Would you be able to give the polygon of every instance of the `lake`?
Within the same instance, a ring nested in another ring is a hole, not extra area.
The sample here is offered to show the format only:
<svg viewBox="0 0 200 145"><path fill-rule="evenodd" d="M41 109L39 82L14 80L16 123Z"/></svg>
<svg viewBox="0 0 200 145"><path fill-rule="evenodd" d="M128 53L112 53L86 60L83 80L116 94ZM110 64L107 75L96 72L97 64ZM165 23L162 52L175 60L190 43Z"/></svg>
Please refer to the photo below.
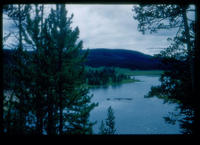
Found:
<svg viewBox="0 0 200 145"><path fill-rule="evenodd" d="M93 127L93 131L96 135L99 131L99 127L101 123L101 120L105 120L107 116L107 110L110 105L114 111L116 132L118 134L181 134L180 126L177 121L174 125L166 123L163 117L169 116L169 112L174 112L177 104L170 104L164 103L164 101L155 97L151 98L144 98L144 95L147 95L153 85L160 85L159 76L137 76L134 78L140 80L140 82L128 83L115 86L110 86L106 88L96 88L90 89L90 93L94 95L91 102L97 102L100 104L95 108L91 111L90 118L91 121L98 121Z"/></svg>

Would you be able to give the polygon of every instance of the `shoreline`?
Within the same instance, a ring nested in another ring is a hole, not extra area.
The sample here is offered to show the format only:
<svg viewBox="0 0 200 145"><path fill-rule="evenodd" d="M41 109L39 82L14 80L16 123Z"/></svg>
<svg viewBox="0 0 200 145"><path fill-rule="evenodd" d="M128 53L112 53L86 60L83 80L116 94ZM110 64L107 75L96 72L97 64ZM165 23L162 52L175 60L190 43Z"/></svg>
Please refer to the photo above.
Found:
<svg viewBox="0 0 200 145"><path fill-rule="evenodd" d="M134 79L126 79L128 80L123 80L120 82L111 82L107 84L103 85L88 85L86 86L90 89L97 88L102 88L111 86L120 85L124 84L138 82L142 82L140 80Z"/></svg>

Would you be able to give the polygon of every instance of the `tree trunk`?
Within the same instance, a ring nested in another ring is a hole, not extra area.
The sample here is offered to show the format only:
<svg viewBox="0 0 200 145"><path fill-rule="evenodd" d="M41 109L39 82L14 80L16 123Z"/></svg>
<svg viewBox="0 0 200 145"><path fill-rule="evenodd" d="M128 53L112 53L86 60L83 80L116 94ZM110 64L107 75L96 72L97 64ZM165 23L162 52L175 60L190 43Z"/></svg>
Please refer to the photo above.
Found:
<svg viewBox="0 0 200 145"><path fill-rule="evenodd" d="M19 47L22 51L22 25L21 12L21 6L19 3L18 7L19 17Z"/></svg>
<svg viewBox="0 0 200 145"><path fill-rule="evenodd" d="M10 105L9 103L8 108L8 113L6 119L7 117L7 127L6 125L7 129L7 134L10 135L11 125L11 109L12 111L13 101L12 103L14 94L13 91L10 96L11 96L9 100Z"/></svg>
<svg viewBox="0 0 200 145"><path fill-rule="evenodd" d="M38 103L37 107L35 108L37 108L36 113L37 120L36 125L36 134L38 135L42 135L43 121L42 112L42 108L41 103ZM41 97L38 91L37 96L37 97L36 101L39 102L40 102L40 99Z"/></svg>
<svg viewBox="0 0 200 145"><path fill-rule="evenodd" d="M194 61L193 59L194 53L193 49L191 45L190 35L188 23L186 7L184 7L183 10L183 19L185 31L187 44L187 50L189 51L190 67L191 76L192 86L192 92L194 92Z"/></svg>
<svg viewBox="0 0 200 145"><path fill-rule="evenodd" d="M0 87L0 94L1 92L0 99L0 134L1 136L4 132L4 126L3 111L3 103L4 99L3 88L4 85L2 83L2 87ZM0 59L1 65L0 63L1 69L2 71L3 69L3 52L2 48L4 47L1 47L0 50L1 58L0 56L1 61ZM0 77L1 75L1 80L3 80L3 74L1 70ZM2 14L3 14L1 11L0 18L2 21ZM2 23L1 21L0 26L2 29ZM1 44L1 46L3 46L2 41L0 42ZM1 40L4 40L2 38L2 34L0 37L1 37ZM1 5L1 9L2 11L2 7ZM3 83L3 81L0 82Z"/></svg>
<svg viewBox="0 0 200 145"><path fill-rule="evenodd" d="M48 136L49 135L53 135L53 130L52 132L53 128L53 114L52 103L50 99L52 98L48 98L49 102L48 100L48 118L47 131Z"/></svg>
<svg viewBox="0 0 200 145"><path fill-rule="evenodd" d="M35 37L37 38L36 43L36 47L37 47L36 51L37 55L36 53L36 58L35 58L37 62L38 67L37 70L37 78L40 79L41 79L40 77L41 73L40 75L40 70L38 69L43 69L43 66L41 66L41 55L40 57L41 51L42 46L43 48L42 42L42 38L38 37L42 35L40 35L40 30L39 32L40 28L42 31L43 22L42 24L43 20L43 4L42 7L42 14L40 18L39 13L38 4L35 5L36 19L37 27L35 33ZM38 135L42 135L43 123L43 107L42 105L43 101L43 97L45 96L42 96L46 93L43 89L43 91L41 95L39 91L41 91L38 87L37 89L37 94L36 98L37 97L36 101L37 101L36 113L37 117L36 128L36 132ZM41 27L39 27L39 23L41 20ZM43 84L37 84L40 86Z"/></svg>
<svg viewBox="0 0 200 145"><path fill-rule="evenodd" d="M58 85L59 89L58 87L59 91L58 89L59 93L58 91L59 95L59 99L60 113L60 122L59 131L61 136L63 133L63 104L62 89L61 74L59 74L59 84ZM59 53L59 65L58 63L59 68L57 69L59 69L59 73L61 73L62 60L61 56L62 58L61 54L61 50Z"/></svg>
<svg viewBox="0 0 200 145"><path fill-rule="evenodd" d="M43 12L44 6L42 3L41 10L41 17L39 14L38 6L37 4L35 5L36 9L35 7L36 11L36 16L38 29L37 34L39 36L37 41L37 45L38 55L40 55L38 54L42 52L40 52L42 47L43 47L43 35L42 31L43 27ZM38 127L38 131L37 131L39 135L42 135L43 123L43 117L44 117L43 112L43 108L42 104L43 105L41 102L43 102L43 97L44 97L43 95L46 94L46 91L43 90L44 93L41 95L41 94L39 95L37 101L38 99L38 103L39 101L40 100L42 101L39 103L38 104L38 123L37 121ZM40 65L39 69L40 68L42 68L42 67L40 63L40 62L39 60L38 65ZM40 72L38 70L37 75L38 73L38 77L40 76ZM39 26L39 20L41 23L40 29ZM47 71L44 72L47 73ZM38 56L39 57L40 59L40 56ZM39 85L41 85L40 83Z"/></svg>
<svg viewBox="0 0 200 145"><path fill-rule="evenodd" d="M61 76L62 68L62 51L63 47L64 47L62 42L63 40L63 36L61 35L62 33L62 26L60 24L60 20L57 25L61 29L60 32L56 33L58 34L58 47L59 45L58 52L59 54L58 55L59 59L58 57L58 71L59 75L58 88L59 104L59 114L60 112L59 117L60 117L59 120L60 126L59 124L59 129L60 135L63 135L63 103L62 88L62 74ZM60 16L60 5L56 5L56 8L57 12L56 12L58 19Z"/></svg>
<svg viewBox="0 0 200 145"><path fill-rule="evenodd" d="M194 123L194 134L200 134L200 105L199 101L200 93L200 75L198 69L200 65L200 40L200 27L199 29L200 23L200 7L197 3L196 5L195 16L196 23L195 24L195 42L194 55L195 53L194 62L194 94L193 94L195 106Z"/></svg>
<svg viewBox="0 0 200 145"><path fill-rule="evenodd" d="M25 89L21 86L23 86L23 84L22 80L19 80L20 87L22 87L22 89L20 89L20 97L19 102L20 100L19 104L20 102L19 106L20 104L19 108L20 106L19 111L19 125L20 131L19 129L19 134L24 134L25 132L24 133L25 129L25 122L24 124L25 120L24 105L25 105L24 102L24 98L23 89ZM23 63L22 60L22 54L23 48L22 44L23 46L22 41L22 23L21 12L22 14L21 10L21 6L22 5L18 4L19 21L19 50L18 48L19 52L18 55L20 66L21 67L22 63ZM22 70L21 69L23 69L23 68L21 68L20 67L20 75L23 75L22 72ZM22 76L20 77L24 77Z"/></svg>
<svg viewBox="0 0 200 145"><path fill-rule="evenodd" d="M54 108L55 110L53 103L54 105L54 96L55 94L51 91L55 88L49 88L47 91L47 109L48 109L47 111L48 115L47 122L47 135L55 135L56 133L56 131L54 121Z"/></svg>

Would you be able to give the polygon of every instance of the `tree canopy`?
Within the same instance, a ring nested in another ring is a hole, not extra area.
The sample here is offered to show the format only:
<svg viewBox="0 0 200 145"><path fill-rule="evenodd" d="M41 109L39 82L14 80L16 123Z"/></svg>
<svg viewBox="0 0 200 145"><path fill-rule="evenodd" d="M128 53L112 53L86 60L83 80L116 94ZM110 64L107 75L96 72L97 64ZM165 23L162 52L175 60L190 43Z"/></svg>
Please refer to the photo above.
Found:
<svg viewBox="0 0 200 145"><path fill-rule="evenodd" d="M160 54L156 55L158 57L162 57L164 64L171 66L160 78L161 84L160 86L152 87L151 91L149 92L148 96L158 96L159 98L163 98L173 102L174 101L180 103L181 112L185 114L187 117L181 120L184 133L197 133L199 129L196 123L189 123L190 121L195 122L197 121L199 116L197 106L195 94L195 82L198 82L197 78L195 75L195 68L198 66L195 66L194 59L197 54L193 53L199 48L196 48L195 41L197 21L195 19L195 13L197 13L197 9L194 5L184 4L175 5L169 4L161 4L157 5L139 5L134 7L133 10L135 13L134 19L138 20L138 30L145 34L145 32L155 33L162 29L166 29L167 30L172 29L177 31L176 35L172 38L167 38L171 42L170 46L161 50ZM192 16L188 17L190 11L194 12Z"/></svg>
<svg viewBox="0 0 200 145"><path fill-rule="evenodd" d="M14 82L7 92L11 92L13 97L9 98L7 95L4 99L4 119L8 121L4 124L6 133L9 134L34 134L41 135L45 134L49 135L80 134L92 134L92 127L94 123L89 121L89 117L90 111L98 104L90 102L92 96L88 94L88 89L84 86L85 69L83 64L88 52L82 54L83 42L79 40L79 30L77 26L74 30L71 26L73 15L69 17L67 15L67 11L64 4L57 4L55 8L52 8L47 17L44 17L44 11L45 5L42 4L26 5L17 4L19 5L6 5L4 8L4 13L8 15L15 23L18 29L18 38L19 42L13 55L15 62L11 67ZM26 50L25 44L28 44L31 49L33 50L31 54Z"/></svg>

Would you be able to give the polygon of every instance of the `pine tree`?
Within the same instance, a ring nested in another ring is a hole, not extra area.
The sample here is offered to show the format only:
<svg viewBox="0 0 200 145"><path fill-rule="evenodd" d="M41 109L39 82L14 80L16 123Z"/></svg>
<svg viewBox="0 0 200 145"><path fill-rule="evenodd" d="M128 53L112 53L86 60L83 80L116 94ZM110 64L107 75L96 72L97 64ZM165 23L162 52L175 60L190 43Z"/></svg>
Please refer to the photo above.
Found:
<svg viewBox="0 0 200 145"><path fill-rule="evenodd" d="M26 116L28 113L27 108L28 104L27 101L29 100L29 96L27 93L27 88L26 86L28 78L26 71L28 70L27 65L28 61L27 60L27 54L25 51L23 42L23 38L22 34L24 22L25 17L29 10L25 5L19 5L21 4L16 5L6 5L4 8L4 13L6 13L15 23L18 30L18 37L17 35L18 42L13 58L15 62L15 63L11 68L12 73L15 79L14 80L14 85L11 86L12 90L14 91L14 95L16 96L15 100L18 100L13 102L10 99L9 103L11 103L13 107L8 109L9 110L13 111L14 109L16 112L15 117L11 118L10 114L8 111L7 114L8 121L7 126L7 133L12 132L10 131L11 129L13 133L21 134L25 134L27 130L26 121ZM12 119L12 124L11 122Z"/></svg>
<svg viewBox="0 0 200 145"><path fill-rule="evenodd" d="M115 118L114 113L111 107L111 105L108 109L108 112L106 122L107 129L106 130L107 134L114 134L116 130L115 127Z"/></svg>
<svg viewBox="0 0 200 145"><path fill-rule="evenodd" d="M110 135L116 134L114 133L116 132L115 125L115 118L113 110L111 107L112 106L110 106L107 111L108 111L107 113L107 117L105 121L105 125L103 120L102 119L101 125L99 129L100 129L100 132L99 133L103 135L105 134Z"/></svg>
<svg viewBox="0 0 200 145"><path fill-rule="evenodd" d="M79 32L78 28L73 29L70 27L73 16L67 18L67 12L64 5L56 5L56 9L51 9L49 16L45 19L43 28L41 34L35 33L41 31L34 29L38 29L39 19L35 19L31 21L27 18L29 21L27 28L29 35L36 44L36 50L37 58L32 59L36 61L35 63L36 71L39 67L40 73L35 73L43 75L38 79L43 81L35 82L37 86L32 88L36 88L40 85L43 89L39 91L39 93L43 92L40 99L42 103L47 99L47 113L48 117L47 122L47 134L56 134L58 129L60 135L65 134L62 132L73 134L87 134L92 132L92 127L93 123L90 123L88 119L89 113L96 105L95 103L90 104L91 96L87 96L88 90L83 87L84 79L84 67L83 62L87 54L81 54L82 45L82 41L78 42L77 43ZM40 43L38 41L40 40L44 40ZM36 25L30 25L31 23ZM27 42L31 42L28 39ZM59 128L56 127L58 124ZM42 64L38 64L42 62ZM36 13L37 15L37 8ZM35 36L42 36L38 37Z"/></svg>
<svg viewBox="0 0 200 145"><path fill-rule="evenodd" d="M169 66L169 70L164 73L160 78L161 82L161 86L153 87L152 88L151 92L149 92L149 96L151 96L155 93L161 97L167 98L181 102L180 109L187 114L191 114L190 116L186 115L186 122L194 120L197 123L193 123L189 128L188 125L182 125L188 128L186 132L198 133L200 129L198 124L199 120L199 110L198 108L199 104L196 97L199 92L196 88L199 81L198 77L195 74L195 70L197 66L195 66L194 59L199 60L199 55L197 50L197 45L195 45L195 39L197 27L197 21L191 19L187 17L187 12L192 11L197 14L197 8L200 8L196 5L196 9L192 9L188 3L182 3L184 4L176 5L163 4L155 5L140 5L133 8L137 15L133 17L139 22L138 27L139 31L144 33L149 31L152 32L156 32L161 29L172 29L177 28L177 32L175 37L168 40L171 41L171 45L160 52L162 53L156 56L160 56L165 64ZM193 53L196 51L198 53Z"/></svg>
<svg viewBox="0 0 200 145"><path fill-rule="evenodd" d="M177 33L175 37L175 39L183 39L182 43L186 44L187 46L187 51L189 60L191 65L190 66L190 71L191 75L190 76L192 84L192 92L194 89L194 64L193 60L194 52L193 48L194 44L194 33L191 33L190 30L194 24L194 20L191 20L190 24L188 19L187 14L188 10L191 10L190 6L187 4L182 3L184 4L178 5L161 4L157 5L143 5L135 6L133 10L136 14L134 17L134 19L138 20L139 24L138 25L138 30L144 34L147 32L154 33L162 29L173 29L177 28Z"/></svg>
<svg viewBox="0 0 200 145"><path fill-rule="evenodd" d="M66 133L75 134L88 134L92 133L92 127L93 123L90 123L88 119L90 111L97 105L93 103L90 104L90 100L92 96L87 95L89 89L83 88L84 80L84 74L85 70L84 67L83 62L86 57L86 54L81 54L82 45L82 41L78 41L79 29L76 27L73 31L70 26L72 22L73 14L68 19L67 12L64 5L56 5L56 10L52 10L49 19L49 21L53 22L54 28L53 26L54 32L53 36L56 36L52 39L54 42L55 46L57 49L58 58L57 59L57 70L56 81L57 79L56 86L56 91L58 95L59 102L59 132L62 136L64 130L66 130Z"/></svg>
<svg viewBox="0 0 200 145"><path fill-rule="evenodd" d="M31 96L30 102L33 106L31 111L36 117L36 126L35 133L40 135L43 133L44 125L44 117L47 113L47 109L46 105L48 93L47 92L50 86L48 84L49 80L47 70L49 66L47 62L49 61L45 53L45 50L48 45L45 45L44 31L43 16L43 12L44 6L42 5L35 4L34 7L31 5L28 6L33 9L33 13L29 13L26 17L26 22L25 27L23 33L23 35L27 44L31 45L33 50L31 56L30 55L29 75L32 79L29 84L30 92Z"/></svg>
<svg viewBox="0 0 200 145"><path fill-rule="evenodd" d="M36 134L41 135L45 132L49 135L57 134L61 135L66 134L92 134L92 127L93 123L89 121L89 116L90 112L97 104L90 102L92 96L88 96L88 90L85 86L85 68L83 63L86 59L87 53L82 54L82 41L78 41L79 31L78 27L72 30L71 26L73 15L71 17L67 17L67 12L64 5L56 5L56 9L52 9L48 17L44 18L44 5L34 4L36 5L27 5L23 6L23 12L20 5L14 7L13 5L6 7L7 13L16 23L19 29L19 44L14 57L16 63L13 68L14 72L15 84L13 88L16 99L13 103L7 106L12 106L12 111L10 110L7 116L7 120L13 122L7 123L12 125L12 134ZM27 53L24 48L24 41L32 50ZM11 128L9 125L8 125L7 129Z"/></svg>
<svg viewBox="0 0 200 145"><path fill-rule="evenodd" d="M104 135L106 134L105 128L105 124L103 120L102 120L101 124L99 128L100 132L99 130L99 134Z"/></svg>

